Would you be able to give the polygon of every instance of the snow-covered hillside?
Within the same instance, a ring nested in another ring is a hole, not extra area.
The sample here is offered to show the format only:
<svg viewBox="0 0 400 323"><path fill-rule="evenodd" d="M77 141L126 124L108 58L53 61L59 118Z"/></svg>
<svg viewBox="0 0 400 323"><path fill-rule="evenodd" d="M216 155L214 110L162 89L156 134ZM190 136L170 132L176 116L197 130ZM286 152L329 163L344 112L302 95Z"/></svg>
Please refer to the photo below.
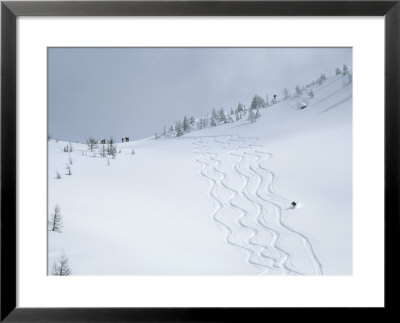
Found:
<svg viewBox="0 0 400 323"><path fill-rule="evenodd" d="M63 152L69 142L50 140L48 148L48 207L50 216L58 204L63 223L62 232L48 231L49 275L53 264L62 252L68 257L72 275L352 275L352 86L347 77L339 75L329 78L322 84L313 87L314 98L302 97L291 98L260 110L261 116L253 124L245 118L239 121L191 132L179 137L155 139L147 138L119 144L116 159L102 157L89 151L87 145L72 143L72 152ZM291 201L298 203L294 209L290 208ZM67 175L67 163L72 175Z"/></svg>

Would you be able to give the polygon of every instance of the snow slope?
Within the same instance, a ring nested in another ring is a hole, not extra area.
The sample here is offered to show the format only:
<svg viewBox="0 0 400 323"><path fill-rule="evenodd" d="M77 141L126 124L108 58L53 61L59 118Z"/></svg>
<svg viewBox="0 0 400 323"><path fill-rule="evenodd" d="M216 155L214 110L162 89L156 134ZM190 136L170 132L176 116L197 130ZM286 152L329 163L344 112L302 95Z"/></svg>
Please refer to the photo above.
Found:
<svg viewBox="0 0 400 323"><path fill-rule="evenodd" d="M254 124L244 120L191 132L179 138L143 139L117 145L121 151L108 165L106 158L94 157L85 144L72 144L74 152L66 153L62 149L68 143L50 139L48 149L48 201L50 214L57 203L60 207L64 225L61 233L48 231L49 270L63 250L68 258L73 275L352 275L352 88L346 77L336 76L313 88L314 98L292 98L260 111L262 116ZM71 175L65 175L69 156L72 160ZM299 102L308 101L307 108L299 109ZM296 209L288 209L292 200L297 203ZM61 179L54 178L57 171L62 175Z"/></svg>

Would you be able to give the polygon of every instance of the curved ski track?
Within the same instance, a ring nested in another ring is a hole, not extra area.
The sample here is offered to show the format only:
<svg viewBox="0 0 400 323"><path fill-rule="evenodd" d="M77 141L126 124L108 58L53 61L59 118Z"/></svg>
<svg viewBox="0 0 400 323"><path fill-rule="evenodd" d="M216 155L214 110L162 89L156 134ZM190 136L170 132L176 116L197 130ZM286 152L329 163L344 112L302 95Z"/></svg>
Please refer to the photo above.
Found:
<svg viewBox="0 0 400 323"><path fill-rule="evenodd" d="M194 153L198 155L193 159L202 166L200 173L210 184L208 194L214 202L215 208L212 214L212 219L225 230L225 242L246 253L245 262L255 266L260 270L260 275L305 275L300 269L295 269L291 262L293 256L280 245L281 237L285 235L291 235L296 237L300 240L305 251L313 265L315 275L323 275L322 265L317 257L309 239L303 234L288 226L282 219L282 213L290 203L290 201L274 193L273 186L275 175L272 171L264 167L263 163L272 157L272 154L259 150L263 146L250 143L256 141L257 137L241 137L237 135L191 137L194 147ZM224 165L223 158L219 157L220 154L237 158L231 165ZM234 187L229 183L232 177L241 178L242 185ZM241 232L247 232L246 236L241 238L235 237ZM224 220L224 214L230 215L230 221ZM241 214L235 218L232 218L232 212Z"/></svg>

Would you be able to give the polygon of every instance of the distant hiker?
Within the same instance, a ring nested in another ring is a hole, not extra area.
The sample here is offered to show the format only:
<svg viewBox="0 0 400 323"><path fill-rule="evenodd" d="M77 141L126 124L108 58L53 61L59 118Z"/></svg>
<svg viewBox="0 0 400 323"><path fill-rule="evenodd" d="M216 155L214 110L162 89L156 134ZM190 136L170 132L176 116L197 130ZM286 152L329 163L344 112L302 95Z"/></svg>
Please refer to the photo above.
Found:
<svg viewBox="0 0 400 323"><path fill-rule="evenodd" d="M274 94L274 100L276 100L277 96L278 95Z"/></svg>
<svg viewBox="0 0 400 323"><path fill-rule="evenodd" d="M124 143L124 138L122 138L122 143Z"/></svg>
<svg viewBox="0 0 400 323"><path fill-rule="evenodd" d="M125 142L129 142L129 137L125 137Z"/></svg>
<svg viewBox="0 0 400 323"><path fill-rule="evenodd" d="M292 201L290 205L290 208L294 209L296 206L297 205L296 202Z"/></svg>

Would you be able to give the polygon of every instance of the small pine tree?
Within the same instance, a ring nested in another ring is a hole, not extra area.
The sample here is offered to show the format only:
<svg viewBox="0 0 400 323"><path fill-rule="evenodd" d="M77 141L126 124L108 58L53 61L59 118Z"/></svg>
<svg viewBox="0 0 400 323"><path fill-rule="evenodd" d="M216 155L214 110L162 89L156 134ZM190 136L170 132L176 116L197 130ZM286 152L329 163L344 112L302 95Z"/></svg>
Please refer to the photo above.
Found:
<svg viewBox="0 0 400 323"><path fill-rule="evenodd" d="M212 116L211 118L210 125L213 127L217 126L217 124L214 117Z"/></svg>
<svg viewBox="0 0 400 323"><path fill-rule="evenodd" d="M240 119L238 111L236 114L236 121L239 121Z"/></svg>
<svg viewBox="0 0 400 323"><path fill-rule="evenodd" d="M171 134L174 130L174 127L171 125L169 129L169 131Z"/></svg>
<svg viewBox="0 0 400 323"><path fill-rule="evenodd" d="M218 121L220 122L227 123L227 120L226 115L222 107L219 111L218 116Z"/></svg>
<svg viewBox="0 0 400 323"><path fill-rule="evenodd" d="M97 145L98 143L96 139L92 137L90 137L86 139L86 142L91 153L92 151L93 153L93 150L97 148Z"/></svg>
<svg viewBox="0 0 400 323"><path fill-rule="evenodd" d="M251 110L259 108L263 108L267 105L266 104L263 98L257 95L255 95L252 100L250 108Z"/></svg>
<svg viewBox="0 0 400 323"><path fill-rule="evenodd" d="M183 135L183 131L182 124L179 120L178 122L176 122L175 128L176 136L178 137Z"/></svg>
<svg viewBox="0 0 400 323"><path fill-rule="evenodd" d="M113 157L111 158L115 158L116 154L117 154L117 150L118 148L116 143L114 143L114 139L111 137L110 137L107 143L107 146L105 148L105 152L109 155Z"/></svg>
<svg viewBox="0 0 400 323"><path fill-rule="evenodd" d="M71 275L71 270L69 266L69 262L63 251L62 252L60 258L58 258L56 262L54 262L52 270L52 275L59 276L66 276Z"/></svg>
<svg viewBox="0 0 400 323"><path fill-rule="evenodd" d="M189 119L185 116L184 115L183 124L183 131L184 133L190 131L190 124Z"/></svg>
<svg viewBox="0 0 400 323"><path fill-rule="evenodd" d="M61 179L61 176L59 172L57 170L56 175L55 179L56 178L57 179Z"/></svg>
<svg viewBox="0 0 400 323"><path fill-rule="evenodd" d="M211 113L211 117L215 120L218 120L218 114L216 110L216 109L213 108Z"/></svg>
<svg viewBox="0 0 400 323"><path fill-rule="evenodd" d="M191 127L195 125L195 118L192 116L191 115L189 122Z"/></svg>
<svg viewBox="0 0 400 323"><path fill-rule="evenodd" d="M234 111L232 107L230 110L230 114L233 115L234 113Z"/></svg>
<svg viewBox="0 0 400 323"><path fill-rule="evenodd" d="M347 75L349 72L348 68L346 64L343 64L343 75Z"/></svg>
<svg viewBox="0 0 400 323"><path fill-rule="evenodd" d="M154 139L158 140L159 138L159 137L158 133L155 133Z"/></svg>
<svg viewBox="0 0 400 323"><path fill-rule="evenodd" d="M311 89L308 93L308 94L311 99L314 98L314 94L312 90Z"/></svg>
<svg viewBox="0 0 400 323"><path fill-rule="evenodd" d="M61 229L63 227L63 223L61 215L59 206L56 204L54 208L52 213L49 215L48 220L48 230L60 233L62 232Z"/></svg>
<svg viewBox="0 0 400 323"><path fill-rule="evenodd" d="M348 76L348 80L350 85L352 82L352 73L349 73Z"/></svg>
<svg viewBox="0 0 400 323"><path fill-rule="evenodd" d="M131 154L134 155L135 153L134 149L132 149Z"/></svg>
<svg viewBox="0 0 400 323"><path fill-rule="evenodd" d="M342 75L342 72L340 68L336 68L335 73L337 75Z"/></svg>
<svg viewBox="0 0 400 323"><path fill-rule="evenodd" d="M302 90L300 86L298 84L295 88L295 96L297 96L297 97L302 95Z"/></svg>
<svg viewBox="0 0 400 323"><path fill-rule="evenodd" d="M244 105L243 104L239 102L237 108L238 112L244 112Z"/></svg>

